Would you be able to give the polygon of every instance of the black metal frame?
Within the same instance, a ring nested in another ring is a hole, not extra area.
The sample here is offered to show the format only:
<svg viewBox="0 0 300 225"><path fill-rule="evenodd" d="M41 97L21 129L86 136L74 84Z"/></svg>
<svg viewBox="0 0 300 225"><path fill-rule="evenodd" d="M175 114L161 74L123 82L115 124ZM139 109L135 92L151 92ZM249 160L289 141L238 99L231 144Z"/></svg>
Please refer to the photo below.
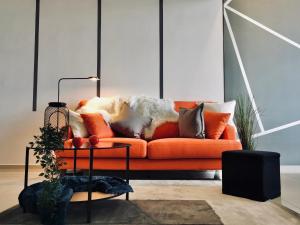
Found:
<svg viewBox="0 0 300 225"><path fill-rule="evenodd" d="M35 31L34 50L34 62L33 81L33 98L32 107L32 111L36 111L37 109L37 94L38 76L38 63L39 45L39 29L40 11L40 0L36 0L35 22Z"/></svg>
<svg viewBox="0 0 300 225"><path fill-rule="evenodd" d="M215 170L143 170L139 169L141 170L131 170L130 173L130 180L220 180L215 177L214 178L215 172ZM104 176L108 176L124 178L125 179L123 170L113 170L109 169L111 170L100 171L98 175ZM94 175L98 174L97 170L94 170ZM84 174L84 171L80 170L79 173Z"/></svg>
<svg viewBox="0 0 300 225"><path fill-rule="evenodd" d="M101 148L99 148L91 146L89 149L90 156L89 157L89 173L88 194L88 200L86 201L87 205L87 223L91 222L92 201L98 201L105 200L117 197L123 194L119 194L115 195L109 197L100 199L92 200L92 179L94 172L94 151L97 150L105 150L109 149L110 150L120 148L126 148L126 160L125 158L126 163L125 176L126 183L129 184L130 180L130 144L127 144L117 143L121 145L115 147ZM30 150L34 149L34 148L26 146L25 159L25 166L24 185L24 189L28 187L28 182L29 162L29 156ZM87 148L64 148L66 149L61 149L62 151L69 150L74 151L73 173L74 177L76 175L77 163L77 151L80 150L87 150ZM126 195L126 199L128 202L129 198L129 194L127 191Z"/></svg>
<svg viewBox="0 0 300 225"><path fill-rule="evenodd" d="M101 82L100 78L101 74L101 30L102 20L101 22L102 16L102 0L98 0L97 7L97 76L99 79L97 82L97 96L100 97L101 91L100 93L101 86Z"/></svg>
<svg viewBox="0 0 300 225"><path fill-rule="evenodd" d="M225 88L226 90L225 79L225 56L224 58L225 48L224 33L225 27L224 16L224 12L225 8L224 7L224 2L227 0L222 0L222 36L223 34L222 39L223 37L222 43L223 47L222 45L223 65L223 87L224 103L226 100L226 93Z"/></svg>
<svg viewBox="0 0 300 225"><path fill-rule="evenodd" d="M163 9L163 0L159 0L159 95L161 99L164 97L164 88L163 65L163 59L164 55L163 46Z"/></svg>

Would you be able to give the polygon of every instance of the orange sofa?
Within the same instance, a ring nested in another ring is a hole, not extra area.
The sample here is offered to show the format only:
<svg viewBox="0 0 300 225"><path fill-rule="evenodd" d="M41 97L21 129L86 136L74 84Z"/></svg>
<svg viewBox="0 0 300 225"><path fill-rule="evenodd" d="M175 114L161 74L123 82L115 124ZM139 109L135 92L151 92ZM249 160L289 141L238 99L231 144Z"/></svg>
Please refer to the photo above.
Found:
<svg viewBox="0 0 300 225"><path fill-rule="evenodd" d="M236 139L235 129L231 126L227 125L220 139L216 140L208 139L202 139L180 138L178 134L178 127L177 123L172 122L168 122L158 127L155 133L152 140L148 141L140 139L116 137L110 138L102 138L101 141L127 143L131 144L130 153L130 170L197 170L221 170L221 156L223 151L232 150L238 150L242 148L241 144ZM100 150L94 152L94 169L103 170L125 170L126 163L125 162L126 153L125 149L115 149L111 150ZM89 169L89 150L77 150L77 169ZM73 169L73 161L74 151L58 152L59 157L63 158L66 163L63 169ZM175 109L178 111L180 107L193 108L196 106L196 102L175 102ZM72 139L65 141L65 147L72 147ZM88 137L84 140L88 143Z"/></svg>

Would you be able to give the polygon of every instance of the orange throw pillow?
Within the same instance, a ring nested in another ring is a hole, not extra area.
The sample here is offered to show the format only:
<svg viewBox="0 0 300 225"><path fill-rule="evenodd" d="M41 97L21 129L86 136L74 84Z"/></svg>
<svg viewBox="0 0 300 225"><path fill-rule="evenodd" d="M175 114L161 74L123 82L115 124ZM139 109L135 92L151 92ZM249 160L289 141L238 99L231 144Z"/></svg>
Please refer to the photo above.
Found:
<svg viewBox="0 0 300 225"><path fill-rule="evenodd" d="M88 100L84 99L80 100L80 101L77 106L75 110L75 111L79 109L87 104Z"/></svg>
<svg viewBox="0 0 300 225"><path fill-rule="evenodd" d="M178 122L166 122L157 127L151 139L154 140L156 139L169 138L179 137L179 131Z"/></svg>
<svg viewBox="0 0 300 225"><path fill-rule="evenodd" d="M89 134L98 136L100 138L109 138L114 136L114 134L112 130L103 117L100 113L89 113L85 114L81 114L81 116L83 119L85 125Z"/></svg>
<svg viewBox="0 0 300 225"><path fill-rule="evenodd" d="M231 114L229 113L220 113L209 111L204 111L205 132L205 134L206 138L211 139L219 139L224 131L225 127L226 127Z"/></svg>

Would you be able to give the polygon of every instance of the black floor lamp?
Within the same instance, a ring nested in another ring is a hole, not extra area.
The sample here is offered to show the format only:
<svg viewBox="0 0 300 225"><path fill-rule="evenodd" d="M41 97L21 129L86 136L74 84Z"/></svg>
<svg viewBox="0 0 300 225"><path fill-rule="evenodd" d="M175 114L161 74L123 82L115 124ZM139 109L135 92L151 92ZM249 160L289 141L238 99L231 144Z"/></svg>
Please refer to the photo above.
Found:
<svg viewBox="0 0 300 225"><path fill-rule="evenodd" d="M69 123L69 109L67 108L67 104L63 102L60 102L60 87L61 81L66 80L89 80L94 81L101 80L97 77L95 76L92 76L88 77L68 77L60 78L58 81L58 91L57 102L49 102L44 114L44 126L51 125L52 127L56 127L57 129L58 130L64 127L68 127ZM66 133L66 138L67 136L67 131Z"/></svg>

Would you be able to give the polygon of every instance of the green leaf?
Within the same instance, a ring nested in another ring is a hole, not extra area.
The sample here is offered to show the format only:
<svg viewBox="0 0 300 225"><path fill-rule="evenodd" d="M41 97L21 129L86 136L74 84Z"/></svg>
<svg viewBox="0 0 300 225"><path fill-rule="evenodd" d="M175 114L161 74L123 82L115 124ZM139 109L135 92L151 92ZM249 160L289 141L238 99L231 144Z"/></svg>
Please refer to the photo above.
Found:
<svg viewBox="0 0 300 225"><path fill-rule="evenodd" d="M237 129L238 134L242 145L244 150L254 150L256 145L255 138L254 140L253 135L256 129L256 123L255 123L257 111L253 110L252 104L249 98L245 96L241 96L237 99L236 108L234 119Z"/></svg>
<svg viewBox="0 0 300 225"><path fill-rule="evenodd" d="M67 128L66 127L57 131L57 129L48 125L40 128L40 135L34 135L34 142L29 142L35 146L34 153L35 158L36 156L36 162L40 164L44 171L41 175L50 182L53 182L59 179L61 172L59 169L62 164L61 160L56 158L52 152L56 149L63 148L63 142L62 138L64 137L65 132Z"/></svg>

